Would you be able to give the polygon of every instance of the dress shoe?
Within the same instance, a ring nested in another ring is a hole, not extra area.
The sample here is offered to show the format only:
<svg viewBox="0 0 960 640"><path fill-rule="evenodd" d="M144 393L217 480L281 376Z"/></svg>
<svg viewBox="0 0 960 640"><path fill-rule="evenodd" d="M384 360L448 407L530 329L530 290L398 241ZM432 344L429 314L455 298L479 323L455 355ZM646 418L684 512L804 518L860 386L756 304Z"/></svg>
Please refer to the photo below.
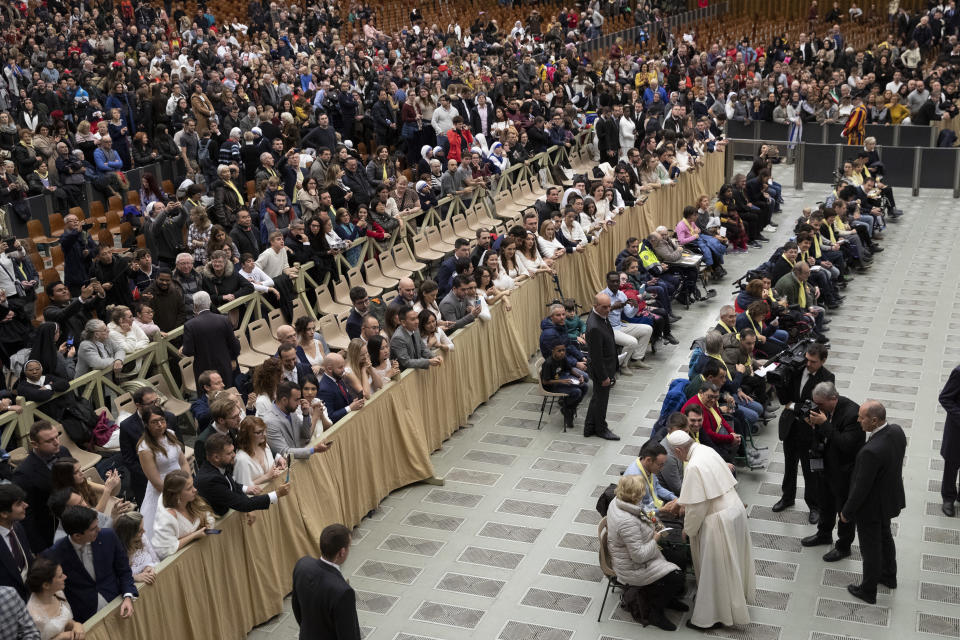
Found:
<svg viewBox="0 0 960 640"><path fill-rule="evenodd" d="M619 441L620 437L616 434L608 429L604 429L603 431L597 433L598 436L606 440Z"/></svg>
<svg viewBox="0 0 960 640"><path fill-rule="evenodd" d="M753 240L748 243L748 246L755 248L762 248L762 246L759 241Z"/></svg>
<svg viewBox="0 0 960 640"><path fill-rule="evenodd" d="M675 345L680 344L677 338L671 334L664 334L663 337L664 344L668 344Z"/></svg>
<svg viewBox="0 0 960 640"><path fill-rule="evenodd" d="M829 302L825 303L826 308L829 309L836 309L840 307L839 303L833 302Z"/></svg>
<svg viewBox="0 0 960 640"><path fill-rule="evenodd" d="M879 246L879 245L874 244L868 248L873 253L879 253L884 251L883 247Z"/></svg>
<svg viewBox="0 0 960 640"><path fill-rule="evenodd" d="M761 242L768 242L771 240L761 234L759 235L758 236L758 240Z"/></svg>
<svg viewBox="0 0 960 640"><path fill-rule="evenodd" d="M848 549L844 550L834 547L834 548L827 552L822 558L825 562L835 562L850 556L852 552Z"/></svg>
<svg viewBox="0 0 960 640"><path fill-rule="evenodd" d="M955 509L953 501L944 501L942 505L942 511L946 516L951 517L955 517Z"/></svg>
<svg viewBox="0 0 960 640"><path fill-rule="evenodd" d="M838 287L842 289L846 289L848 285L849 284L845 281L841 281L837 283Z"/></svg>
<svg viewBox="0 0 960 640"><path fill-rule="evenodd" d="M869 604L876 604L876 594L870 594L863 590L860 585L850 584L847 587L848 592L855 597L868 603Z"/></svg>
<svg viewBox="0 0 960 640"><path fill-rule="evenodd" d="M595 431L591 429L589 431L585 426L584 430L583 435L586 438L592 437L596 435Z"/></svg>
<svg viewBox="0 0 960 640"><path fill-rule="evenodd" d="M833 543L832 537L828 536L824 536L819 533L817 533L805 537L801 539L801 545L805 547L810 547L822 545L829 545Z"/></svg>
<svg viewBox="0 0 960 640"><path fill-rule="evenodd" d="M675 598L665 605L666 608L672 610L684 612L689 611L689 606L685 603L680 600Z"/></svg>
<svg viewBox="0 0 960 640"><path fill-rule="evenodd" d="M716 623L708 627L701 627L696 625L692 623L692 620L688 619L685 625L687 628L702 632L720 628L723 626L722 623Z"/></svg>
<svg viewBox="0 0 960 640"><path fill-rule="evenodd" d="M820 514L819 510L815 508L811 508L809 512L808 518L808 522L812 525L818 524L820 518Z"/></svg>
<svg viewBox="0 0 960 640"><path fill-rule="evenodd" d="M682 319L682 316L681 316L677 314L669 314L669 318L671 322L676 322Z"/></svg>
<svg viewBox="0 0 960 640"><path fill-rule="evenodd" d="M879 584L883 585L890 589L897 589L897 581L895 577L891 578L883 578L879 580Z"/></svg>
<svg viewBox="0 0 960 640"><path fill-rule="evenodd" d="M644 370L649 370L653 368L641 360L633 360L629 362L629 367Z"/></svg>
<svg viewBox="0 0 960 640"><path fill-rule="evenodd" d="M621 366L620 373L621 376L625 376L630 377L635 375L635 371L631 371L629 367L624 365L625 366Z"/></svg>
<svg viewBox="0 0 960 640"><path fill-rule="evenodd" d="M774 512L780 512L794 505L795 501L792 499L781 498L772 506L771 510Z"/></svg>
<svg viewBox="0 0 960 640"><path fill-rule="evenodd" d="M673 623L660 611L655 610L650 612L648 619L649 623L663 630L670 631L675 631L678 627Z"/></svg>
<svg viewBox="0 0 960 640"><path fill-rule="evenodd" d="M568 413L564 415L564 430L573 428L574 426L573 417L572 413Z"/></svg>

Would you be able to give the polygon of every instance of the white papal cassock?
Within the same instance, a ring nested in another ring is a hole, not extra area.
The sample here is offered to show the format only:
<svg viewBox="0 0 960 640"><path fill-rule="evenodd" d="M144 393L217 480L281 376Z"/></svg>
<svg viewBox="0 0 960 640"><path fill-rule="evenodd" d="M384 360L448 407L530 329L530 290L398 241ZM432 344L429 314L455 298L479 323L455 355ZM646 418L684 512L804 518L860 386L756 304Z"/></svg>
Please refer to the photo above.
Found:
<svg viewBox="0 0 960 640"><path fill-rule="evenodd" d="M751 550L749 529L745 508L735 489L736 481L723 459L710 447L692 442L678 503L685 507L684 530L689 538L697 581L697 594L691 620L696 626L707 627L719 622L727 626L750 623L747 604L753 602L755 590L755 573Z"/></svg>

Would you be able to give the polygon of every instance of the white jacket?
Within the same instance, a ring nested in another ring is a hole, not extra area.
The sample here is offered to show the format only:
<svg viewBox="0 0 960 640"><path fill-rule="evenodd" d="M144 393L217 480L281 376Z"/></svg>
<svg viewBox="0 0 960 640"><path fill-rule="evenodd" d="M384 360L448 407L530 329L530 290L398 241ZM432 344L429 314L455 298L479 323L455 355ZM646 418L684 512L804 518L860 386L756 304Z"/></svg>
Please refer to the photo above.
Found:
<svg viewBox="0 0 960 640"><path fill-rule="evenodd" d="M655 532L649 520L640 517L640 508L617 498L610 503L607 514L608 545L612 566L619 580L628 585L643 586L653 583L679 567L665 559L658 547L654 536Z"/></svg>

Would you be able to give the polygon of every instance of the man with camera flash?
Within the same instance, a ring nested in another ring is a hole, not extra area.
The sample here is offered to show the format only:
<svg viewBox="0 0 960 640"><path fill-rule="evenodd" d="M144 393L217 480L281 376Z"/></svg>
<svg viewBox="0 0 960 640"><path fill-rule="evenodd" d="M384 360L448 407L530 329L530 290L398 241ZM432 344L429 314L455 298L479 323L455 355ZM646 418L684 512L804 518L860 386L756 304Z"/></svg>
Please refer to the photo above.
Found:
<svg viewBox="0 0 960 640"><path fill-rule="evenodd" d="M839 395L833 382L821 382L812 389L811 398L816 407L809 412L806 421L813 432L813 443L810 449L810 465L812 473L819 474L818 497L820 512L817 532L800 540L803 546L828 545L832 543L832 533L838 514L846 501L849 491L850 479L858 452L865 441L865 434L858 424L859 405L848 398ZM837 541L834 547L823 556L823 561L834 562L850 556L855 532L854 522L838 521L837 528Z"/></svg>

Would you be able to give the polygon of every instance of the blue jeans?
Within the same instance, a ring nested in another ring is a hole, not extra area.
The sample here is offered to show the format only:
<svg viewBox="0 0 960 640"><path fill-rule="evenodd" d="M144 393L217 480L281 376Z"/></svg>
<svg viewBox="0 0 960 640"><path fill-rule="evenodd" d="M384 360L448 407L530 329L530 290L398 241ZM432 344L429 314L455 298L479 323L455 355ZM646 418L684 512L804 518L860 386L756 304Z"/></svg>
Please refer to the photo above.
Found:
<svg viewBox="0 0 960 640"><path fill-rule="evenodd" d="M763 408L761 404L755 401L745 402L738 397L736 398L737 410L751 427L758 421L763 412Z"/></svg>

